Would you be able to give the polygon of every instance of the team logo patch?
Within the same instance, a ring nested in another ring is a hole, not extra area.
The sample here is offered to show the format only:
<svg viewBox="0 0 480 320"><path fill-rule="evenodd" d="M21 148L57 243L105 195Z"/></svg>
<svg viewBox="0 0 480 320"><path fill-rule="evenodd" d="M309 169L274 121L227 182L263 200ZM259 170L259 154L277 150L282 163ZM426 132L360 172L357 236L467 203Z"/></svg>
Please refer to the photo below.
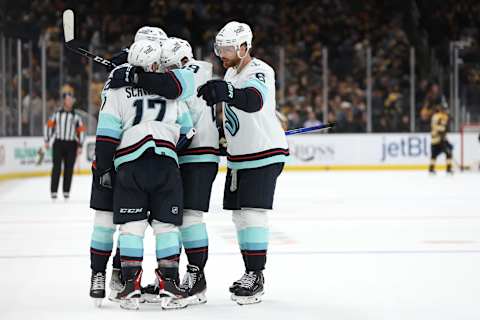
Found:
<svg viewBox="0 0 480 320"><path fill-rule="evenodd" d="M171 213L175 215L177 215L179 210L180 209L176 206L173 206L171 209Z"/></svg>

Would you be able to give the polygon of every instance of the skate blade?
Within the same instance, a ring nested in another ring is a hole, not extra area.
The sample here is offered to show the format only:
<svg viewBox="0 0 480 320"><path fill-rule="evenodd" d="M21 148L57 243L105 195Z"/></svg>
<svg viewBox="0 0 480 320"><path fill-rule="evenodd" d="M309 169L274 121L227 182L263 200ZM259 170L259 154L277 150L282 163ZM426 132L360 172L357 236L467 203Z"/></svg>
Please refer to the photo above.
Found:
<svg viewBox="0 0 480 320"><path fill-rule="evenodd" d="M160 302L162 309L167 310L182 309L187 307L188 306L188 302L183 298L161 297L161 302Z"/></svg>
<svg viewBox="0 0 480 320"><path fill-rule="evenodd" d="M255 295L251 296L237 296L234 294L232 294L231 299L231 300L235 302L239 305L243 305L256 304L262 302L261 296L262 297L264 293L262 292L260 292Z"/></svg>
<svg viewBox="0 0 480 320"><path fill-rule="evenodd" d="M139 303L139 298L130 298L128 299L122 299L120 302L120 306L122 309L131 310L139 310L139 306L140 302Z"/></svg>
<svg viewBox="0 0 480 320"><path fill-rule="evenodd" d="M161 299L160 295L148 294L148 293L146 294L142 294L141 301L141 303L147 303L156 304L161 303L162 297Z"/></svg>
<svg viewBox="0 0 480 320"><path fill-rule="evenodd" d="M104 298L93 298L93 303L96 308L100 308L102 307L103 299Z"/></svg>
<svg viewBox="0 0 480 320"><path fill-rule="evenodd" d="M121 300L117 298L117 295L119 291L115 290L111 290L110 294L109 295L108 300L112 302L119 303L120 301Z"/></svg>
<svg viewBox="0 0 480 320"><path fill-rule="evenodd" d="M206 290L201 292L184 299L187 301L188 305L195 305L204 304L207 302L206 293L205 295Z"/></svg>

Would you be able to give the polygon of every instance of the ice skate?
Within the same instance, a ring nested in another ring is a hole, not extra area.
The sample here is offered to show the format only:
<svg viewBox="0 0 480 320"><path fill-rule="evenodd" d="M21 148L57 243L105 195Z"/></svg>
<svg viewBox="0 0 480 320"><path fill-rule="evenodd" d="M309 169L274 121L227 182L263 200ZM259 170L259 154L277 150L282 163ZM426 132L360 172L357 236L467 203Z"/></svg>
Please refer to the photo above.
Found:
<svg viewBox="0 0 480 320"><path fill-rule="evenodd" d="M119 292L123 289L123 285L121 273L121 269L119 269L113 268L109 284L110 292L109 297L108 299L113 302L121 302L116 297Z"/></svg>
<svg viewBox="0 0 480 320"><path fill-rule="evenodd" d="M207 302L206 295L206 282L204 272L199 267L192 265L187 265L187 271L184 277L182 282L181 287L188 290L188 296L187 300L189 305L203 304Z"/></svg>
<svg viewBox="0 0 480 320"><path fill-rule="evenodd" d="M105 272L96 272L92 271L91 280L90 292L90 296L93 300L95 306L97 307L101 307L103 300L105 297Z"/></svg>
<svg viewBox="0 0 480 320"><path fill-rule="evenodd" d="M234 289L232 294L231 299L241 305L253 304L261 302L261 297L264 293L264 279L262 271L250 271L245 273L240 280L236 281L238 283Z"/></svg>
<svg viewBox="0 0 480 320"><path fill-rule="evenodd" d="M133 310L138 310L139 308L141 293L141 288L140 284L141 282L142 270L138 270L132 278L126 279L121 291L117 293L116 299L120 301L120 307L124 309Z"/></svg>

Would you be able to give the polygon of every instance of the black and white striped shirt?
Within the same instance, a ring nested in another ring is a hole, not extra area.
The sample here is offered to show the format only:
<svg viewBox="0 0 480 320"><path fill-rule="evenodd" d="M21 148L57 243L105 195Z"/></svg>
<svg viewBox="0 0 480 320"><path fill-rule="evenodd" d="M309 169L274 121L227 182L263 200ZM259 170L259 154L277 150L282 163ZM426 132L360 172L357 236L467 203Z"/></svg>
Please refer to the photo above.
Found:
<svg viewBox="0 0 480 320"><path fill-rule="evenodd" d="M44 134L45 142L49 143L52 138L56 140L67 141L77 141L80 146L82 146L84 141L85 131L85 127L81 118L79 114L74 111L67 112L63 108L56 111L49 119L45 127Z"/></svg>

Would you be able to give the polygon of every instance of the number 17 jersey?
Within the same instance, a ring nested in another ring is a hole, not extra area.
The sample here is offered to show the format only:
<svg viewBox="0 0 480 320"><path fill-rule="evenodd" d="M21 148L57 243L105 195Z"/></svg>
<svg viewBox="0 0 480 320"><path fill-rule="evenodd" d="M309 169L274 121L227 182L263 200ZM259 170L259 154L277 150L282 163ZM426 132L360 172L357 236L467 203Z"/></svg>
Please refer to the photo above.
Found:
<svg viewBox="0 0 480 320"><path fill-rule="evenodd" d="M110 137L120 141L115 154L114 164L116 169L122 164L137 159L148 149L153 148L157 154L171 157L178 162L175 148L180 135L189 131L193 126L191 117L186 107L178 100L170 100L160 96L151 94L142 88L126 87L115 89L109 89L107 83L103 96L104 100L99 115L97 131L97 136Z"/></svg>

